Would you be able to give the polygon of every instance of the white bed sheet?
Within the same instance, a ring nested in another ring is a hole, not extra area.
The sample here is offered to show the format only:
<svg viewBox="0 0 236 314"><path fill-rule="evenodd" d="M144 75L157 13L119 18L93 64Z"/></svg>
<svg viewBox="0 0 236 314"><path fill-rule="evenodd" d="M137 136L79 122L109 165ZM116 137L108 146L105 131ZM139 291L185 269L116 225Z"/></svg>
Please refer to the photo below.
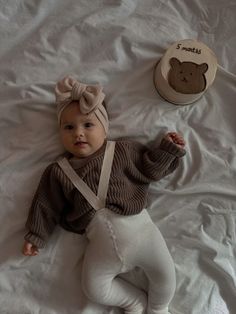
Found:
<svg viewBox="0 0 236 314"><path fill-rule="evenodd" d="M145 143L171 129L183 133L187 143L187 154L178 170L160 182L151 185L148 210L154 221L162 231L175 262L177 277L177 291L170 308L172 314L236 314L236 235L235 231L236 203L235 181L236 171L235 119L236 111L235 97L236 87L236 2L232 0L175 0L171 1L159 0L95 0L91 1L81 0L43 0L39 1L25 0L0 0L0 7L0 138L1 142L0 159L0 222L0 314L89 314L122 313L118 310L92 304L83 294L80 283L80 270L86 242L85 238L65 231L58 227L49 242L47 248L41 251L39 257L27 258L21 254L25 222L32 197L44 168L63 151L58 137L53 90L56 81L69 73L87 83L99 83L103 85L107 96L107 105L111 120L110 137L128 136ZM156 92L152 80L154 66L171 43L185 38L198 39L210 47L217 55L219 67L214 84L197 103L187 106L175 106L163 100Z"/></svg>

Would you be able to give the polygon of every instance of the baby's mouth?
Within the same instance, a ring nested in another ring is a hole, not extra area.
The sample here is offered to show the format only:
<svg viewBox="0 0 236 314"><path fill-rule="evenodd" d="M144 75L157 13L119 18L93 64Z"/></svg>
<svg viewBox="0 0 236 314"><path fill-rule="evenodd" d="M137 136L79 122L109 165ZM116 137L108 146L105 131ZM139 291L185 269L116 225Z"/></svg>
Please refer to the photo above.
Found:
<svg viewBox="0 0 236 314"><path fill-rule="evenodd" d="M74 144L74 145L79 147L83 147L88 144L87 142L83 141L76 141Z"/></svg>

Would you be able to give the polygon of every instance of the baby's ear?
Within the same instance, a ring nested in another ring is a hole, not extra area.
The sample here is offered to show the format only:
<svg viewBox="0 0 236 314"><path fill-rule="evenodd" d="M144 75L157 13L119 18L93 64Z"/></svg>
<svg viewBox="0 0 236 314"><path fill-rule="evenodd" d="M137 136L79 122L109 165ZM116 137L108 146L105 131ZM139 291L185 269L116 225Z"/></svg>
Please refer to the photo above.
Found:
<svg viewBox="0 0 236 314"><path fill-rule="evenodd" d="M208 64L207 63L203 63L199 65L198 66L198 67L201 73L204 74L208 69Z"/></svg>
<svg viewBox="0 0 236 314"><path fill-rule="evenodd" d="M173 57L172 57L169 62L170 62L171 67L174 68L175 68L181 65L181 63L177 58Z"/></svg>

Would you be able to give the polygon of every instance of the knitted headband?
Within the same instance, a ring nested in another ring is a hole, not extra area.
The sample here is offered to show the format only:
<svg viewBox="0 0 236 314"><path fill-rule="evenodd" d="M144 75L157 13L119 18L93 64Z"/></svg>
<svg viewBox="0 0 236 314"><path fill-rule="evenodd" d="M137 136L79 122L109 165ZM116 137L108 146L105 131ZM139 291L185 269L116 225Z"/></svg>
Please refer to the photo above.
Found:
<svg viewBox="0 0 236 314"><path fill-rule="evenodd" d="M109 125L108 116L106 110L102 104L105 97L105 95L102 91L102 87L99 85L88 85L81 83L73 78L69 76L67 76L56 84L55 90L57 109L58 122L60 123L61 115L63 111L70 103L74 101L78 101L80 110L82 114L88 114L93 112L104 127L106 134L108 131L108 123Z"/></svg>

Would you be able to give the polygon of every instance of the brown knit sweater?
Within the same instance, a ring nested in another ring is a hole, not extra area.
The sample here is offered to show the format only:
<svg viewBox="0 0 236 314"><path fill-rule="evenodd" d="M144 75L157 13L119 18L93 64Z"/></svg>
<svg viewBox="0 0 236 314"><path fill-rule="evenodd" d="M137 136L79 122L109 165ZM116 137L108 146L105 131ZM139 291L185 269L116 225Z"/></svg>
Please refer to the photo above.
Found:
<svg viewBox="0 0 236 314"><path fill-rule="evenodd" d="M185 154L185 151L173 143L163 139L159 147L154 146L150 149L138 143L129 141L117 141L116 145L106 202L106 207L118 214L125 215L133 215L142 211L146 204L148 186L153 181L157 181L175 170L179 163L179 158ZM80 234L84 233L87 226L95 214L95 210L91 206L69 180L56 162L54 162L47 167L42 176L31 206L26 224L28 231L24 239L40 248L45 246L47 240L53 231L55 226L59 224L66 230ZM94 154L85 159L69 159L70 163L77 173L87 184L96 195L106 143Z"/></svg>

